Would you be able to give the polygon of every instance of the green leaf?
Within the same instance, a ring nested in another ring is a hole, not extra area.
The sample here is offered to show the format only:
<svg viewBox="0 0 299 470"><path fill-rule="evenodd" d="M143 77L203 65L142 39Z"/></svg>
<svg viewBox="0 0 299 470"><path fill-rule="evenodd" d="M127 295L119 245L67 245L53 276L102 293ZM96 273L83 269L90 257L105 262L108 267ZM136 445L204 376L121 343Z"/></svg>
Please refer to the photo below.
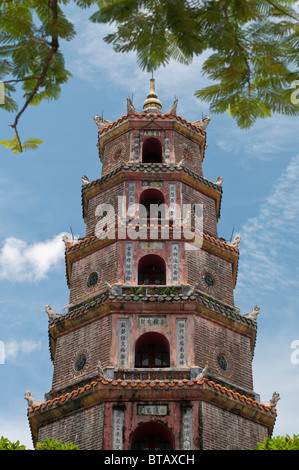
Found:
<svg viewBox="0 0 299 470"><path fill-rule="evenodd" d="M25 151L34 150L38 148L38 145L42 143L43 141L39 139L30 139L26 140L20 147L19 139L18 141L17 135L14 135L12 139L9 141L5 140L1 140L0 143L2 145L6 148L11 149L12 153L15 154L19 154Z"/></svg>

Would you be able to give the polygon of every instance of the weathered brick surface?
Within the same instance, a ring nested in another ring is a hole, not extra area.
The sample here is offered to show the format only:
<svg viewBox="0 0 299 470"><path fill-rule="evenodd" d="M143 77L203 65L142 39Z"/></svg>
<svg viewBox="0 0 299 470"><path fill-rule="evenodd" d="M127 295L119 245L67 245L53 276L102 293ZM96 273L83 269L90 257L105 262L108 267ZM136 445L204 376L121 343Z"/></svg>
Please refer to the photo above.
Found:
<svg viewBox="0 0 299 470"><path fill-rule="evenodd" d="M258 442L262 442L269 435L266 427L229 411L205 402L202 402L201 430L202 436L203 450L249 450L257 445Z"/></svg>
<svg viewBox="0 0 299 470"><path fill-rule="evenodd" d="M72 275L70 283L70 305L76 304L85 301L100 292L106 289L105 281L113 285L117 280L118 246L116 241L100 249L73 262ZM88 287L87 283L90 273L97 272L100 278L94 287Z"/></svg>
<svg viewBox="0 0 299 470"><path fill-rule="evenodd" d="M78 328L71 330L57 338L57 342L55 356L52 389L58 390L71 384L78 382L83 379L98 372L98 361L100 360L103 367L107 367L110 363L110 359L111 337L112 333L111 328L111 316L106 316ZM75 366L77 359L83 354L87 357L86 364L81 371L76 371Z"/></svg>
<svg viewBox="0 0 299 470"><path fill-rule="evenodd" d="M130 159L131 132L126 132L111 140L105 145L103 161L102 162L102 176L112 171L118 167L122 164L128 162Z"/></svg>
<svg viewBox="0 0 299 470"><path fill-rule="evenodd" d="M184 183L182 183L182 206L185 204L189 204L191 207L195 204L201 204L203 207L203 231L217 238L217 222L215 201L214 199L198 191ZM194 227L194 214L192 211L192 222Z"/></svg>
<svg viewBox="0 0 299 470"><path fill-rule="evenodd" d="M65 442L71 442L78 445L79 450L102 450L103 446L104 420L104 404L102 403L64 417L59 420L46 424L39 429L39 441L43 440L47 438Z"/></svg>
<svg viewBox="0 0 299 470"><path fill-rule="evenodd" d="M249 391L253 389L252 373L251 356L250 339L246 336L212 320L198 316L195 317L194 332L194 340L195 360L196 366L203 367L208 361L209 367L209 372L214 375L237 386L247 388ZM220 367L217 360L218 355L223 355L227 361L228 367L224 372Z"/></svg>
<svg viewBox="0 0 299 470"><path fill-rule="evenodd" d="M187 282L192 285L198 284L200 290L229 305L234 305L233 286L233 281L232 266L230 262L203 249L191 251L186 251ZM205 282L204 277L206 273L210 274L214 280L213 288L210 288Z"/></svg>
<svg viewBox="0 0 299 470"><path fill-rule="evenodd" d="M184 162L184 166L185 166L196 173L201 176L203 175L202 171L202 167L200 153L200 145L189 138L180 134L181 133L174 132L174 144L175 162L178 163L185 157Z"/></svg>
<svg viewBox="0 0 299 470"><path fill-rule="evenodd" d="M118 197L124 196L124 184L125 183L121 182L90 198L88 202L88 207L86 221L86 236L94 235L96 230L96 226L100 219L100 217L96 215L96 211L98 207L102 207L104 209L103 205L110 204L114 209L115 215L119 214L118 213ZM110 223L109 213L105 218ZM111 223L115 223L116 220L111 219Z"/></svg>

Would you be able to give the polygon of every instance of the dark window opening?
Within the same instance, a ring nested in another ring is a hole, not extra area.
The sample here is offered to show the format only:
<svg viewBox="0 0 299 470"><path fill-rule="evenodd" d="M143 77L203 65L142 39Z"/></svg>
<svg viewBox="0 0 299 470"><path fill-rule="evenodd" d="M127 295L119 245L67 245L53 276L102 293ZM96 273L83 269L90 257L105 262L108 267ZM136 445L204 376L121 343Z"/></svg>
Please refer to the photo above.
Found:
<svg viewBox="0 0 299 470"><path fill-rule="evenodd" d="M134 444L132 449L135 450L171 450L171 445L167 440L167 439L162 436L158 434L145 434L136 440Z"/></svg>
<svg viewBox="0 0 299 470"><path fill-rule="evenodd" d="M156 255L146 255L139 261L138 270L138 285L166 285L166 275L165 262L160 256Z"/></svg>
<svg viewBox="0 0 299 470"><path fill-rule="evenodd" d="M166 426L160 423L154 422L150 422L148 423L144 423L138 426L138 428L134 432L132 436L132 444L131 446L132 450L174 450L174 444L172 435L169 430Z"/></svg>
<svg viewBox="0 0 299 470"><path fill-rule="evenodd" d="M142 162L145 163L162 163L162 146L159 140L155 138L149 138L143 143L142 156Z"/></svg>
<svg viewBox="0 0 299 470"><path fill-rule="evenodd" d="M137 352L135 362L135 367L150 368L169 367L169 353L160 346L156 344L150 344L144 346Z"/></svg>
<svg viewBox="0 0 299 470"><path fill-rule="evenodd" d="M140 206L143 206L140 211L140 217L147 217L147 223L156 223L161 224L161 220L166 218L166 213L165 201L164 196L162 192L156 189L148 189L143 191L140 198Z"/></svg>
<svg viewBox="0 0 299 470"><path fill-rule="evenodd" d="M168 340L161 334L155 332L151 332L143 335L137 340L135 348L135 367L146 368L161 368L170 366L170 355L169 353L170 349Z"/></svg>

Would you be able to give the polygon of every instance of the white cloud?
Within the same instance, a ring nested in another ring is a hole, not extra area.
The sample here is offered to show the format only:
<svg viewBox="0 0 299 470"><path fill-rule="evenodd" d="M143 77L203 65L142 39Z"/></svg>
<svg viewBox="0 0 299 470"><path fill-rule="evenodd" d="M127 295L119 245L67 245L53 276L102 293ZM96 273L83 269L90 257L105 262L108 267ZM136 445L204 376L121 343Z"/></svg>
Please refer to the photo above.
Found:
<svg viewBox="0 0 299 470"><path fill-rule="evenodd" d="M5 363L8 360L12 359L16 359L18 355L23 354L29 354L36 350L40 350L41 348L41 341L27 340L18 341L14 340L9 340L11 341L4 342L4 359Z"/></svg>
<svg viewBox="0 0 299 470"><path fill-rule="evenodd" d="M249 158L264 161L269 161L279 153L283 156L285 149L297 151L298 147L298 122L296 118L288 117L280 115L273 115L270 119L257 120L253 127L245 130L239 128L230 121L227 125L223 127L219 133L217 144L224 152L238 156L238 160L243 163Z"/></svg>
<svg viewBox="0 0 299 470"><path fill-rule="evenodd" d="M288 166L276 183L271 193L261 206L258 215L248 220L241 230L242 239L240 247L241 260L238 277L238 287L243 292L250 289L255 292L260 289L276 291L278 285L281 289L299 287L298 278L295 272L297 266L296 259L298 255L298 229L299 207L299 155L292 159Z"/></svg>
<svg viewBox="0 0 299 470"><path fill-rule="evenodd" d="M65 247L62 241L62 233L46 241L28 244L23 240L11 237L6 239L0 251L0 279L4 280L8 280L16 282L34 282L46 278L49 271L57 267L63 259Z"/></svg>

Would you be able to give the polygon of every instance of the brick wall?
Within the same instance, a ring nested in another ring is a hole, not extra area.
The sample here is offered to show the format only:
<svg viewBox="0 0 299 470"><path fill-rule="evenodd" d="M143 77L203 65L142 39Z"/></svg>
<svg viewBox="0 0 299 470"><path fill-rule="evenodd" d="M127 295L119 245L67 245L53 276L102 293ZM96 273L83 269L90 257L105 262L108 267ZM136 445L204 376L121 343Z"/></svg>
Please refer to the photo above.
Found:
<svg viewBox="0 0 299 470"><path fill-rule="evenodd" d="M105 281L111 284L117 283L118 244L114 242L73 262L72 270L72 274L70 282L70 300L69 304L72 305L85 301L106 289ZM87 283L90 274L97 271L99 278L97 284L93 287L88 287Z"/></svg>
<svg viewBox="0 0 299 470"><path fill-rule="evenodd" d="M102 403L92 407L64 417L59 420L46 424L39 429L38 442L47 438L58 440L64 442L71 442L79 446L79 450L102 450L103 442L104 418L104 404Z"/></svg>
<svg viewBox="0 0 299 470"><path fill-rule="evenodd" d="M233 286L232 266L230 262L202 249L192 251L186 251L187 283L193 285L198 284L200 290L229 305L234 305ZM213 287L209 287L205 282L204 277L207 272L212 277L214 282Z"/></svg>
<svg viewBox="0 0 299 470"><path fill-rule="evenodd" d="M209 365L209 372L224 380L237 386L243 387L249 390L253 390L252 372L251 355L250 338L223 325L202 317L198 316L195 319L194 337L195 357L195 365L203 368L207 361ZM222 370L217 360L218 355L222 355L226 359L228 366L226 371Z"/></svg>
<svg viewBox="0 0 299 470"><path fill-rule="evenodd" d="M108 142L105 146L104 151L104 155L102 165L102 176L112 171L123 164L130 160L130 143L131 133L129 131L125 133Z"/></svg>
<svg viewBox="0 0 299 470"><path fill-rule="evenodd" d="M52 387L54 390L58 390L69 385L77 382L89 376L98 372L98 361L100 360L104 368L110 364L111 333L111 316L105 316L85 325L83 325L78 328L71 330L57 338ZM86 357L86 363L83 369L78 372L75 367L78 358L83 355Z"/></svg>
<svg viewBox="0 0 299 470"><path fill-rule="evenodd" d="M179 163L185 155L186 157L184 161L184 166L195 172L197 175L203 176L201 161L200 150L200 145L196 142L195 142L188 138L174 131L174 144L175 162Z"/></svg>
<svg viewBox="0 0 299 470"><path fill-rule="evenodd" d="M182 204L190 204L192 208L193 204L203 204L203 231L217 237L217 222L216 211L215 200L208 196L189 186L184 183L183 182L181 187L182 195ZM192 222L194 226L194 215L192 212Z"/></svg>
<svg viewBox="0 0 299 470"><path fill-rule="evenodd" d="M96 211L97 207L101 204L108 204L112 205L114 209L115 215L118 213L118 196L124 196L124 183L121 182L94 196L89 199L88 203L88 207L86 221L86 236L90 236L95 234L95 229L96 225L100 219L100 217L96 215ZM107 215L105 219L110 220L108 215ZM115 222L115 220L111 220L111 222Z"/></svg>
<svg viewBox="0 0 299 470"><path fill-rule="evenodd" d="M203 450L248 450L255 447L258 442L262 442L264 438L268 436L267 428L264 426L221 408L208 403L202 402L202 414L201 421Z"/></svg>

